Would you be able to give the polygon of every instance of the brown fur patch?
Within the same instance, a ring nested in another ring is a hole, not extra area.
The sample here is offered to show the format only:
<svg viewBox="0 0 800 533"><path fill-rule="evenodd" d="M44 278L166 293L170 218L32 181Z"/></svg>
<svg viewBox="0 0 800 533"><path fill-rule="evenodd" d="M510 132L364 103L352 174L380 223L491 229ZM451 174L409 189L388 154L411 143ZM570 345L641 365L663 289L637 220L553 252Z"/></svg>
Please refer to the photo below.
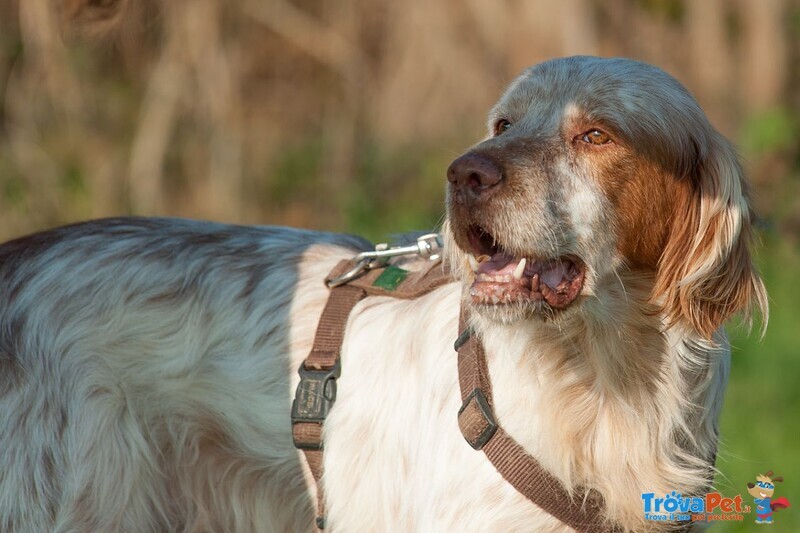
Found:
<svg viewBox="0 0 800 533"><path fill-rule="evenodd" d="M753 238L752 221L754 217L747 201L746 187L738 162L731 146L718 136L707 158L699 167L696 187L684 186L677 189L669 230L669 237L660 261L654 294L662 296L665 313L671 322L684 318L699 332L710 339L715 331L734 314L740 311L749 314L751 307L757 307L765 316L767 306L764 286L754 267L749 250Z"/></svg>

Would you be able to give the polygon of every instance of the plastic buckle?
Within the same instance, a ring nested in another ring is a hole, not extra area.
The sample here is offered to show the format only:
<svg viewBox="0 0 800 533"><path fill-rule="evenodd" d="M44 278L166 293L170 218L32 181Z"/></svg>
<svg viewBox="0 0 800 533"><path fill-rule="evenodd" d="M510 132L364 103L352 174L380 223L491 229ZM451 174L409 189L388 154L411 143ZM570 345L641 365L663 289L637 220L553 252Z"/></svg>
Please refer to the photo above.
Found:
<svg viewBox="0 0 800 533"><path fill-rule="evenodd" d="M338 359L331 369L321 370L307 369L303 363L298 370L300 379L292 406L291 417L292 424L301 423L323 423L336 399L337 392L336 379L340 377L341 371L340 361ZM315 450L322 450L322 442L299 442L295 440L294 444L298 449Z"/></svg>

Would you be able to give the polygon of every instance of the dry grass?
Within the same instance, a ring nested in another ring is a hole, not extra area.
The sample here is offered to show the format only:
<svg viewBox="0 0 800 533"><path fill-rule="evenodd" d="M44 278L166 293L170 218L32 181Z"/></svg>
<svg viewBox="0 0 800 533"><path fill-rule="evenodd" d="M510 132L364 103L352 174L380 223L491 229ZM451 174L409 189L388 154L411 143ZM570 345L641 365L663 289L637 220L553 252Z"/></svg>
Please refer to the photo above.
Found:
<svg viewBox="0 0 800 533"><path fill-rule="evenodd" d="M798 6L796 0L769 0L733 3L720 0L511 1L344 0L336 2L273 0L24 0L0 0L0 238L78 219L123 213L180 215L244 222L277 222L355 231L372 222L399 230L394 202L411 202L409 224L435 222L447 160L482 134L483 115L507 82L526 66L550 57L570 54L625 55L658 64L686 83L725 133L737 138L746 121L774 108L784 113L800 109L789 88L798 83ZM755 170L769 164L770 172L755 180L768 193L759 199L768 213L790 211L780 200L784 179L798 159L797 147L778 144L750 157Z"/></svg>

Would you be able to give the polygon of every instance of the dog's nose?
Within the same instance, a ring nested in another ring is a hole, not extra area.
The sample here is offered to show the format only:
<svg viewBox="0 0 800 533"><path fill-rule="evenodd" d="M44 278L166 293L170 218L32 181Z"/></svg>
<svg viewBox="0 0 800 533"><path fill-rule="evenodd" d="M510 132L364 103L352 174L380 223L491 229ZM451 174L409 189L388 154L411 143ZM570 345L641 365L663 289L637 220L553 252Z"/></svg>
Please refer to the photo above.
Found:
<svg viewBox="0 0 800 533"><path fill-rule="evenodd" d="M466 201L473 201L487 198L498 189L503 180L502 170L493 160L481 155L469 153L456 159L449 167L447 173L448 180L456 193L462 195Z"/></svg>

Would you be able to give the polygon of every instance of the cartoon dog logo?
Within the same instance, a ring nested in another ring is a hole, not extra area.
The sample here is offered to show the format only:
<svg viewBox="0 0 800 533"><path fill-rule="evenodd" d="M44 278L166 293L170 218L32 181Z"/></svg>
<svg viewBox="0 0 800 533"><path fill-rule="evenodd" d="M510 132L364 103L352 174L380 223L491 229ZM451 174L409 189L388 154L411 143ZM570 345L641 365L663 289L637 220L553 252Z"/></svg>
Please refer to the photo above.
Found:
<svg viewBox="0 0 800 533"><path fill-rule="evenodd" d="M776 482L782 482L784 478L779 476L772 478L773 472L770 471L763 475L758 475L756 483L747 483L748 491L750 495L754 497L754 501L756 505L756 524L773 524L773 519L772 515L774 510L790 507L789 501L783 496L772 501Z"/></svg>

